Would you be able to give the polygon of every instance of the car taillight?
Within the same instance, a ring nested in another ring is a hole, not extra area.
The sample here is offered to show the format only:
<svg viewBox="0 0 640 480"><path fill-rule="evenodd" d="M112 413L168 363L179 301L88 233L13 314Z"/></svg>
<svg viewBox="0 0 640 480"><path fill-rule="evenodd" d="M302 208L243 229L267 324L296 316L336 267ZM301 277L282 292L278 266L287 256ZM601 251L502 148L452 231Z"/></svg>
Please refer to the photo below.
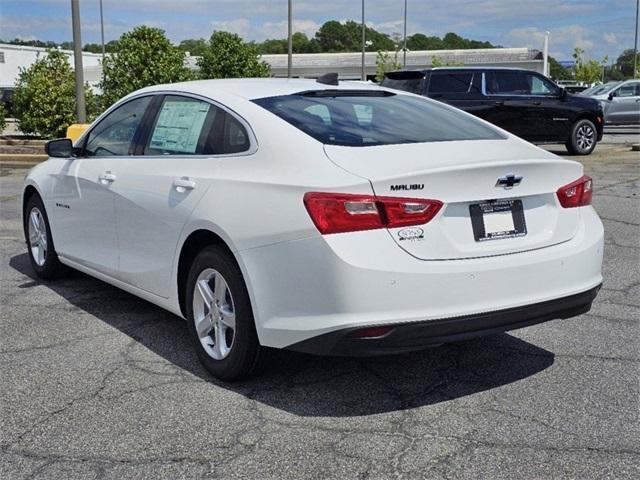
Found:
<svg viewBox="0 0 640 480"><path fill-rule="evenodd" d="M313 222L322 234L339 233L386 228L393 228L424 224L430 221L437 213L443 205L441 201L428 199L415 199L352 194L309 192L304 195L304 204Z"/></svg>
<svg viewBox="0 0 640 480"><path fill-rule="evenodd" d="M591 204L593 191L593 181L591 177L585 175L579 179L558 189L557 194L561 206L565 208L570 208L589 205Z"/></svg>

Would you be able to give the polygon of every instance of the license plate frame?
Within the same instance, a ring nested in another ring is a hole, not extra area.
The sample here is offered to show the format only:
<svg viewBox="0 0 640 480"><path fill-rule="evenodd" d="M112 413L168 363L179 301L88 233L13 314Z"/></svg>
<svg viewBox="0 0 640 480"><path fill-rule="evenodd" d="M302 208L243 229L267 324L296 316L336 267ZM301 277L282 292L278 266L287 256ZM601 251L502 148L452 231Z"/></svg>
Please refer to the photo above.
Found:
<svg viewBox="0 0 640 480"><path fill-rule="evenodd" d="M506 200L496 200L483 202L469 205L469 209L473 233L475 241L479 242L502 239L521 237L527 234L526 224L522 200L518 199L510 199ZM511 219L508 218L508 212L511 212ZM491 215L496 215L492 219Z"/></svg>

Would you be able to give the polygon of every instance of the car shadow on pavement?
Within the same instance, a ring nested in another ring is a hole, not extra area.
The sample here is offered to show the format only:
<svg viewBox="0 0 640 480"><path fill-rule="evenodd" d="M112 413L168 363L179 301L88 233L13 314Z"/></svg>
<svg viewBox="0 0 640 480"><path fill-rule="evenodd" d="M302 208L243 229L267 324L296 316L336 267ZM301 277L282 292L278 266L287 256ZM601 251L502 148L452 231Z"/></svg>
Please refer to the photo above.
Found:
<svg viewBox="0 0 640 480"><path fill-rule="evenodd" d="M18 288L27 288L44 285L73 305L123 333L174 365L220 388L224 388L266 405L300 416L319 417L345 417L370 415L432 405L494 389L535 375L553 364L554 354L508 334L498 335L402 355L368 358L319 357L286 351L275 351L265 372L257 378L231 384L217 381L201 366L190 343L186 323L181 319L147 302L96 279L72 270L66 278L53 282L44 282L37 278L31 267L26 253L10 258L10 267L30 278Z"/></svg>

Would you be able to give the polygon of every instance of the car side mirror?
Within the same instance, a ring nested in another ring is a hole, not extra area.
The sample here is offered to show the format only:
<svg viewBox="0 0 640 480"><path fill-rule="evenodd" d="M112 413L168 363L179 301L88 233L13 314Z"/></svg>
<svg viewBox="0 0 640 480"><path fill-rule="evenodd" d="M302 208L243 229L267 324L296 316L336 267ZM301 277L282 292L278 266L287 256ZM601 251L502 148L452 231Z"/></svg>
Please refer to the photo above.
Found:
<svg viewBox="0 0 640 480"><path fill-rule="evenodd" d="M73 144L69 138L59 138L47 142L44 147L46 153L49 157L60 158L68 158L72 156L74 152Z"/></svg>
<svg viewBox="0 0 640 480"><path fill-rule="evenodd" d="M614 97L615 97L614 92L610 92L612 93L609 93L608 98L609 101L612 101Z"/></svg>
<svg viewBox="0 0 640 480"><path fill-rule="evenodd" d="M566 89L562 87L560 87L560 89L559 96L561 100L565 100L566 99L568 94Z"/></svg>

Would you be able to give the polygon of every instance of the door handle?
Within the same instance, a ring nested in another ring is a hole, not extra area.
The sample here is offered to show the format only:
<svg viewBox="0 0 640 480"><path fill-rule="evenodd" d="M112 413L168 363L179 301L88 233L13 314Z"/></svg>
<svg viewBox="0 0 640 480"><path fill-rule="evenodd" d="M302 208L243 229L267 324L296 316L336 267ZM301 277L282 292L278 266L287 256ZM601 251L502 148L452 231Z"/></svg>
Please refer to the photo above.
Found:
<svg viewBox="0 0 640 480"><path fill-rule="evenodd" d="M115 174L111 173L111 171L107 171L98 176L100 183L101 183L105 185L114 182L117 178Z"/></svg>
<svg viewBox="0 0 640 480"><path fill-rule="evenodd" d="M173 185L178 193L183 193L189 190L193 190L196 186L196 182L192 180L188 177L183 177L174 180Z"/></svg>
<svg viewBox="0 0 640 480"><path fill-rule="evenodd" d="M532 105L538 106L542 104L543 103L539 101L535 101L531 103L534 104Z"/></svg>
<svg viewBox="0 0 640 480"><path fill-rule="evenodd" d="M504 106L504 101L496 101L495 100L494 105L499 106Z"/></svg>

